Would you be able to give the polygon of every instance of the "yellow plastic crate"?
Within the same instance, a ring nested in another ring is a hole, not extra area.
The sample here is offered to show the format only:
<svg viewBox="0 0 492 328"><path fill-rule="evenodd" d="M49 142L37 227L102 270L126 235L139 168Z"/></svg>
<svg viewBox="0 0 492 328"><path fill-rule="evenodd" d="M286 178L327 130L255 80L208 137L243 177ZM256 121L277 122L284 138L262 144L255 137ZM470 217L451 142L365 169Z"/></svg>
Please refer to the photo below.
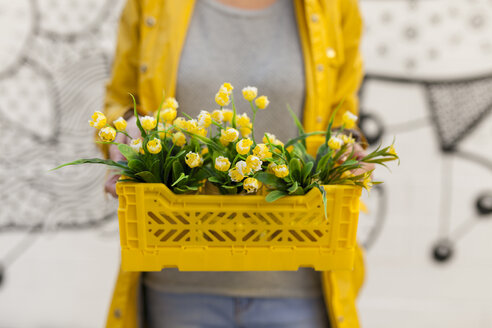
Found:
<svg viewBox="0 0 492 328"><path fill-rule="evenodd" d="M310 267L316 270L344 270L353 268L361 187L330 185L325 187L327 194L327 218L325 218L321 194L317 188L302 196L289 196L268 204L261 195L176 195L163 184L135 183L121 182L116 185L119 201L118 212L122 253L122 268L126 271L159 271L164 268L178 268L182 271L251 271L296 270L300 267Z"/></svg>

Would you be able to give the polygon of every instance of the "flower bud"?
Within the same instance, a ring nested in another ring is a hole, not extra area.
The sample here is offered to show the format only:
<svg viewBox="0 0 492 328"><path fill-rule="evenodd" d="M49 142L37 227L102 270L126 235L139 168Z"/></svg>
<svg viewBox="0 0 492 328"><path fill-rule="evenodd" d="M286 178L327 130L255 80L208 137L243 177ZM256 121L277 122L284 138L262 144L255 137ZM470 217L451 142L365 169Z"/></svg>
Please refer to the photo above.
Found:
<svg viewBox="0 0 492 328"><path fill-rule="evenodd" d="M147 142L147 150L152 154L158 154L162 149L161 139L155 138Z"/></svg>
<svg viewBox="0 0 492 328"><path fill-rule="evenodd" d="M112 127L105 127L101 129L100 130L98 134L101 139L106 142L113 142L116 136L116 130Z"/></svg>
<svg viewBox="0 0 492 328"><path fill-rule="evenodd" d="M102 112L96 110L92 116L91 115L92 121L90 120L88 121L90 125L91 126L96 128L99 129L103 128L106 125L107 121L106 117L105 116Z"/></svg>
<svg viewBox="0 0 492 328"><path fill-rule="evenodd" d="M265 96L259 96L255 101L256 106L260 109L264 109L269 105L269 101L267 97Z"/></svg>
<svg viewBox="0 0 492 328"><path fill-rule="evenodd" d="M243 186L247 193L254 193L258 191L258 190L261 186L261 184L257 179L253 178L248 178L243 182Z"/></svg>
<svg viewBox="0 0 492 328"><path fill-rule="evenodd" d="M248 86L244 88L243 87L242 92L243 96L245 100L250 101L254 100L257 96L257 92L258 92L256 87Z"/></svg>

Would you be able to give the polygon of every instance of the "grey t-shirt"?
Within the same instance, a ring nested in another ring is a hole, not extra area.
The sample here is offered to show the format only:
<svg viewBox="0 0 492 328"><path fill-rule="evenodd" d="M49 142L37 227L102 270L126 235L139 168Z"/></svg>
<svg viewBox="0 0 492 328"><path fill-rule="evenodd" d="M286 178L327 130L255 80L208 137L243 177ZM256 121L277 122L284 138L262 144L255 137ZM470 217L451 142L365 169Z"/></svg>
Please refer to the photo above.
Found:
<svg viewBox="0 0 492 328"><path fill-rule="evenodd" d="M177 99L180 105L179 110L195 117L202 110L210 111L217 108L213 97L223 82L233 83L236 103L239 113L246 112L251 116L249 104L242 98L241 89L246 86L256 86L261 94L267 95L270 101L269 108L258 112L255 134L256 138L261 140L264 132L273 133L282 141L297 135L296 126L285 108L287 102L296 114L301 117L304 100L305 87L304 82L304 65L292 0L278 0L271 6L262 10L242 10L224 5L214 0L197 0L180 61L177 85ZM176 269L166 269L160 272L145 273L144 282L149 287L171 292L186 293L207 293L232 296L255 297L319 297L321 293L320 274L311 269L304 268L294 272L181 272Z"/></svg>

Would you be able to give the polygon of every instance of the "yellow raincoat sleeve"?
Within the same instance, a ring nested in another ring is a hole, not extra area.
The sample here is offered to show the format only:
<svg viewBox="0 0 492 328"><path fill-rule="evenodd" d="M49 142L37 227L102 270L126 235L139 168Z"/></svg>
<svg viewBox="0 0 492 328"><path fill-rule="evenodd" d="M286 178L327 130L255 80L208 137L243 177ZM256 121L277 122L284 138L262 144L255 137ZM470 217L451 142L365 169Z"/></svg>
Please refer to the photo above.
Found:
<svg viewBox="0 0 492 328"><path fill-rule="evenodd" d="M357 115L359 103L357 93L363 78L363 63L361 54L359 48L362 32L362 20L357 0L342 0L340 2L343 49L344 62L339 69L334 98L333 97L332 109L334 109L344 100L342 107L337 114L337 122L340 122L341 117L345 111L349 111Z"/></svg>
<svg viewBox="0 0 492 328"><path fill-rule="evenodd" d="M337 106L345 97L345 100L340 111L342 115L347 110L357 115L359 112L359 106L358 91L364 75L362 55L359 48L362 34L363 23L359 7L358 0L341 0L341 15L342 29L344 48L344 56L345 60L339 71L338 80L338 87L335 93L335 102L332 106ZM364 268L364 252L361 246L357 245L356 252L355 265L356 269L352 272L352 278L354 297L358 294L363 284L365 275ZM361 135L364 141L366 139Z"/></svg>
<svg viewBox="0 0 492 328"><path fill-rule="evenodd" d="M358 91L363 78L363 63L361 53L359 47L361 39L363 24L358 2L358 0L341 0L341 19L344 49L344 61L339 70L337 86L334 99L333 109L344 99L344 103L338 114L341 116L347 110L357 115L359 111L359 106ZM358 269L353 272L352 277L355 296L357 295L364 281L364 260L363 251L359 245L357 247L355 265Z"/></svg>
<svg viewBox="0 0 492 328"><path fill-rule="evenodd" d="M110 124L119 117L123 115L134 106L129 93L133 94L137 99L139 59L139 36L140 14L141 10L139 0L128 0L122 12L119 25L117 37L117 44L110 78L106 85L106 92L104 102L104 112L107 117L108 124ZM105 156L107 154L108 147L102 147Z"/></svg>

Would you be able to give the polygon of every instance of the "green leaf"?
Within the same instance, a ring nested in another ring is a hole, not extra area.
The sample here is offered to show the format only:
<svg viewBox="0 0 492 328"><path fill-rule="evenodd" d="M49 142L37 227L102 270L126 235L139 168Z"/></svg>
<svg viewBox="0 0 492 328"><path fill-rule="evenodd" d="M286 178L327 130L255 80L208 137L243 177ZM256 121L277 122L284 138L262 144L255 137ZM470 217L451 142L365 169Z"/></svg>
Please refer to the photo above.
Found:
<svg viewBox="0 0 492 328"><path fill-rule="evenodd" d="M146 171L147 169L143 161L139 159L130 159L128 163L128 167L135 172Z"/></svg>
<svg viewBox="0 0 492 328"><path fill-rule="evenodd" d="M286 148L298 142L299 141L304 140L310 136L319 135L324 135L325 133L326 132L316 131L314 132L306 133L299 136L288 141L284 146Z"/></svg>
<svg viewBox="0 0 492 328"><path fill-rule="evenodd" d="M180 182L183 181L189 177L183 173L181 173L181 174L174 182L171 186L175 186L176 185Z"/></svg>
<svg viewBox="0 0 492 328"><path fill-rule="evenodd" d="M295 181L301 181L301 163L300 159L296 158L292 158L289 164L289 170L292 177Z"/></svg>
<svg viewBox="0 0 492 328"><path fill-rule="evenodd" d="M162 108L163 105L165 101L165 96L164 91L163 93L160 104L159 105L156 118L157 122L161 121L160 120L160 115ZM154 130L157 131L158 131L158 124L156 124L156 126Z"/></svg>
<svg viewBox="0 0 492 328"><path fill-rule="evenodd" d="M217 177L215 176L210 176L208 179L208 181L212 182L213 183L222 184L225 182L223 181Z"/></svg>
<svg viewBox="0 0 492 328"><path fill-rule="evenodd" d="M136 124L140 131L143 138L144 136L144 139L147 135L141 124L138 114L137 109L136 100L133 94L129 93L133 101L134 111L134 115L136 118Z"/></svg>
<svg viewBox="0 0 492 328"><path fill-rule="evenodd" d="M299 135L305 134L304 129L296 114L294 113L289 104L287 104L287 108L298 129ZM305 148L306 146L305 139L303 139L302 142L304 146Z"/></svg>
<svg viewBox="0 0 492 328"><path fill-rule="evenodd" d="M237 187L236 185L232 186L225 185L221 186L222 188L232 190L236 189Z"/></svg>
<svg viewBox="0 0 492 328"><path fill-rule="evenodd" d="M318 149L316 157L316 162L319 162L322 157L325 156L330 149L327 145L326 143L323 143Z"/></svg>
<svg viewBox="0 0 492 328"><path fill-rule="evenodd" d="M209 173L206 169L202 168L199 168L193 175L193 179L196 180L201 181L206 179L209 177Z"/></svg>
<svg viewBox="0 0 492 328"><path fill-rule="evenodd" d="M134 174L137 176L142 178L145 182L150 183L159 183L160 181L149 171L144 171Z"/></svg>
<svg viewBox="0 0 492 328"><path fill-rule="evenodd" d="M81 159L71 162L63 164L52 169L49 171L53 171L61 168L67 166L71 165L90 164L102 164L120 168L125 169L129 168L127 166L120 163L118 163L112 160L106 159L106 160L95 158L91 158L93 159Z"/></svg>
<svg viewBox="0 0 492 328"><path fill-rule="evenodd" d="M184 169L180 162L178 160L174 160L172 164L172 180L174 181L178 181L178 180L184 173ZM174 183L173 184L174 186Z"/></svg>
<svg viewBox="0 0 492 328"><path fill-rule="evenodd" d="M290 194L294 192L298 189L299 185L298 187L298 183L296 180L293 185L286 190L290 193L288 194Z"/></svg>
<svg viewBox="0 0 492 328"><path fill-rule="evenodd" d="M308 162L303 168L301 173L302 177L302 183L304 186L307 182L307 178L308 179L311 172L313 168L314 164L314 162Z"/></svg>
<svg viewBox="0 0 492 328"><path fill-rule="evenodd" d="M214 151L218 151L218 152L222 153L224 152L224 148L221 144L220 147L217 143L210 139L194 133L183 130L181 130L185 133L196 138L197 139L201 141L208 146Z"/></svg>
<svg viewBox="0 0 492 328"><path fill-rule="evenodd" d="M273 202L287 195L288 194L284 191L278 190L273 190L275 191L271 191L266 197L265 200L268 202Z"/></svg>
<svg viewBox="0 0 492 328"><path fill-rule="evenodd" d="M288 194L293 195L304 195L305 193L304 189L303 189L300 185L297 189L290 193Z"/></svg>
<svg viewBox="0 0 492 328"><path fill-rule="evenodd" d="M332 113L330 117L328 126L326 130L325 139L325 143L327 143L331 136L331 132L334 121L336 114L340 108L341 108L345 101L345 97L344 97Z"/></svg>
<svg viewBox="0 0 492 328"><path fill-rule="evenodd" d="M132 159L138 156L138 155L129 145L125 144L119 144L118 147L118 149L123 156L128 160Z"/></svg>
<svg viewBox="0 0 492 328"><path fill-rule="evenodd" d="M284 189L287 187L286 186L285 182L281 179L272 174L265 172L260 172L255 175L256 180L257 179L264 184L273 187L277 189Z"/></svg>
<svg viewBox="0 0 492 328"><path fill-rule="evenodd" d="M136 178L134 179L138 178L135 174L135 172L128 170L123 170L121 173L121 175L124 175L129 177Z"/></svg>
<svg viewBox="0 0 492 328"><path fill-rule="evenodd" d="M321 171L322 172L325 170L329 160L330 160L331 156L331 154L330 152L326 154L318 161L318 163L316 169L317 171Z"/></svg>
<svg viewBox="0 0 492 328"><path fill-rule="evenodd" d="M320 191L322 195L323 205L324 203L324 209L325 219L327 219L328 218L327 213L327 198L326 191L323 187L318 184L316 186Z"/></svg>
<svg viewBox="0 0 492 328"><path fill-rule="evenodd" d="M160 163L161 163L157 157L156 157L154 161L152 162L150 170L152 173L156 178L160 182L162 182L161 177L161 170Z"/></svg>

